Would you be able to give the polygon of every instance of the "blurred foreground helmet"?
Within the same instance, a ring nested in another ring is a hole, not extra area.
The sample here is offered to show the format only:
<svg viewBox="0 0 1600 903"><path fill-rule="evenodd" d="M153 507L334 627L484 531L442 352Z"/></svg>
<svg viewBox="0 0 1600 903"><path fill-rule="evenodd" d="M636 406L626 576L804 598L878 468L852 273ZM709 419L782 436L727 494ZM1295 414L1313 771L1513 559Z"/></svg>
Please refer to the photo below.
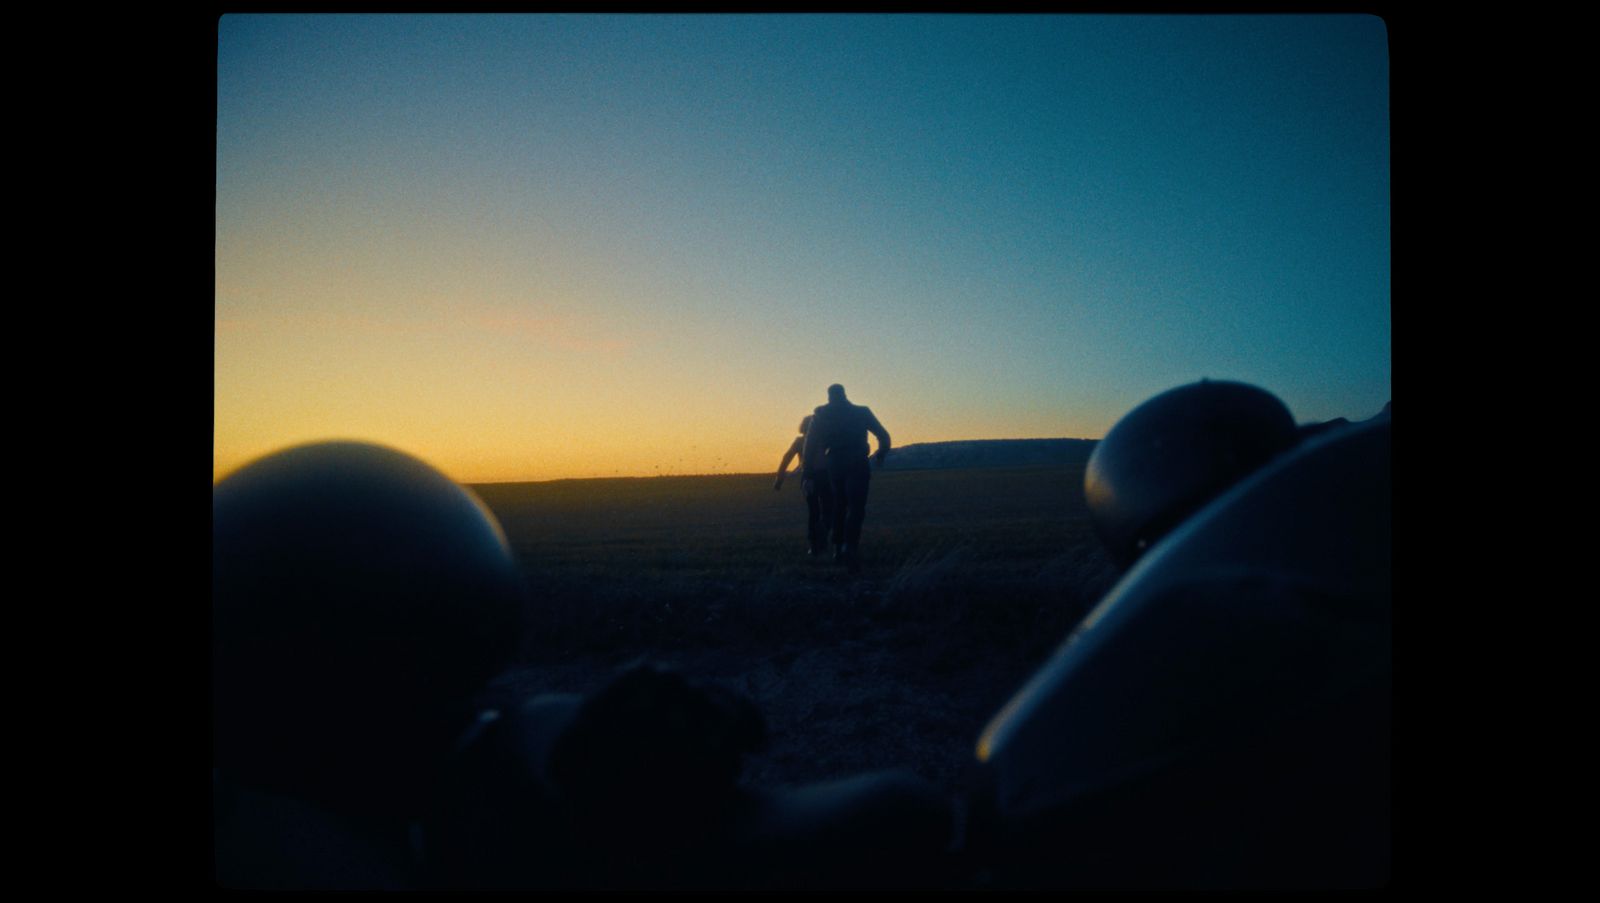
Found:
<svg viewBox="0 0 1600 903"><path fill-rule="evenodd" d="M1166 391L1141 404L1116 423L1092 453L1085 474L1085 491L1092 522L1100 538L1120 565L1127 566L1159 538L1220 493L1296 443L1297 427L1287 407L1270 392L1242 383L1204 380Z"/></svg>
<svg viewBox="0 0 1600 903"><path fill-rule="evenodd" d="M213 486L213 633L215 765L234 781L340 808L397 814L415 811L427 780L465 723L471 696L510 661L517 647L523 594L523 580L496 519L474 495L416 458L380 446L337 441L296 447L258 459Z"/></svg>
<svg viewBox="0 0 1600 903"><path fill-rule="evenodd" d="M980 737L978 751L998 822L996 846L1018 885L1122 888L1371 887L1388 881L1391 681L1391 486L1389 417L1384 416L1319 432L1223 491L1160 539L1089 613L1053 656L996 715ZM1153 402L1129 415L1117 430L1154 410ZM1226 441L1207 445L1220 457ZM1187 426L1179 435L1204 435Z"/></svg>

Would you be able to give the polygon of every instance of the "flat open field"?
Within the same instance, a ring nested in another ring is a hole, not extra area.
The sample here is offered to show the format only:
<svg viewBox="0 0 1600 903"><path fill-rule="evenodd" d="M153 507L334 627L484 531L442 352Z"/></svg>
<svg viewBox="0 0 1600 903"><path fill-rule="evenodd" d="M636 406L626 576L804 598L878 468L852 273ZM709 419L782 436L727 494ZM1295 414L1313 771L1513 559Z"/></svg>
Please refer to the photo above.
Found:
<svg viewBox="0 0 1600 903"><path fill-rule="evenodd" d="M862 541L862 574L805 555L805 506L796 477L774 493L771 475L604 479L472 486L498 517L528 576L531 593L521 667L498 684L497 693L588 692L602 687L621 666L640 659L674 666L690 677L741 692L755 703L768 722L769 747L745 765L745 781L758 785L793 784L900 766L953 790L970 760L979 730L1116 578L1087 521L1079 466L874 472Z"/></svg>

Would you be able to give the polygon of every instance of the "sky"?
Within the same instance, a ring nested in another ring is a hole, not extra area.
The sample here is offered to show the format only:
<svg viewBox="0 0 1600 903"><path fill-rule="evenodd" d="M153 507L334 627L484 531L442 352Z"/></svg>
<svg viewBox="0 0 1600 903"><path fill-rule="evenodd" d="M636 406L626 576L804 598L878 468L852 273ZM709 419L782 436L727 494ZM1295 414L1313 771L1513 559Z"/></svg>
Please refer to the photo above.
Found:
<svg viewBox="0 0 1600 903"><path fill-rule="evenodd" d="M1147 397L1200 378L1242 380L1274 392L1300 422L1373 416L1390 398L1389 68L1385 24L1372 16L610 15L225 15L218 22L213 479L280 448L323 439L365 439L413 453L461 482L775 471L800 422L837 382L877 414L896 444L983 438L1098 438Z"/></svg>

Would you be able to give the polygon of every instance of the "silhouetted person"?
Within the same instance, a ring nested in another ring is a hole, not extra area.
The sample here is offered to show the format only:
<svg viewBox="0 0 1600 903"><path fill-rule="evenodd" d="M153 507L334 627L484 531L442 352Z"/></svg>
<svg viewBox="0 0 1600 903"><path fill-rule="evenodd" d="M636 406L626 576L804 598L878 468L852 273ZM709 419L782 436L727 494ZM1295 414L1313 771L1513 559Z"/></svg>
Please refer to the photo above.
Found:
<svg viewBox="0 0 1600 903"><path fill-rule="evenodd" d="M433 804L453 749L477 719L473 697L515 656L524 601L523 577L497 522L477 498L425 463L395 450L363 443L336 442L300 446L261 458L215 484L213 491L212 580L214 863L220 885L246 889L405 889L422 885L411 829Z"/></svg>
<svg viewBox="0 0 1600 903"><path fill-rule="evenodd" d="M929 880L943 862L956 828L951 800L927 782L899 768L791 788L748 788L738 781L742 756L762 746L766 729L757 708L741 696L655 667L634 666L588 697L545 695L484 708L486 684L515 658L526 591L520 569L494 516L475 496L416 458L377 445L335 442L296 447L257 460L213 488L213 844L216 881L229 889L320 890L464 888L900 887Z"/></svg>
<svg viewBox="0 0 1600 903"><path fill-rule="evenodd" d="M802 459L826 470L833 489L833 541L835 545L835 559L847 563L853 573L859 570L859 543L870 479L868 432L878 439L877 452L871 456L881 468L891 445L889 435L868 407L849 403L843 385L835 384L828 388L829 403L816 408L802 450Z"/></svg>
<svg viewBox="0 0 1600 903"><path fill-rule="evenodd" d="M803 491L808 509L808 555L817 556L826 548L833 517L833 497L831 483L826 472L801 456L806 433L813 419L813 415L806 415L799 424L799 432L781 460L774 486L775 491L781 489L790 461L801 455L800 466Z"/></svg>
<svg viewBox="0 0 1600 903"><path fill-rule="evenodd" d="M1084 474L1087 508L1094 530L1127 571L1040 670L998 712L980 737L964 838L967 855L986 866L995 889L1330 889L1382 887L1390 874L1392 629L1390 428L1387 414L1304 433L1285 405L1265 389L1231 381L1202 381L1163 392L1126 414L1097 445Z"/></svg>

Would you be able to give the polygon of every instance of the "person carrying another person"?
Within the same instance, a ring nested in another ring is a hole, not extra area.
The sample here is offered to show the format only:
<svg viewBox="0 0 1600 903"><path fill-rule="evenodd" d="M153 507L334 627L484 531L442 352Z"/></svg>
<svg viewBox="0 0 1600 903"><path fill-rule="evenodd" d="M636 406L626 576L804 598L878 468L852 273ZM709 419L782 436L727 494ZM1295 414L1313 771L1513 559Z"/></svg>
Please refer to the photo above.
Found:
<svg viewBox="0 0 1600 903"><path fill-rule="evenodd" d="M881 468L891 447L890 435L868 407L855 405L848 400L843 385L835 384L828 388L828 403L816 408L800 454L807 466L825 470L833 491L833 522L832 537L835 544L835 560L847 564L852 574L860 570L859 544L870 480L869 456ZM868 432L878 439L877 451L869 455Z"/></svg>

